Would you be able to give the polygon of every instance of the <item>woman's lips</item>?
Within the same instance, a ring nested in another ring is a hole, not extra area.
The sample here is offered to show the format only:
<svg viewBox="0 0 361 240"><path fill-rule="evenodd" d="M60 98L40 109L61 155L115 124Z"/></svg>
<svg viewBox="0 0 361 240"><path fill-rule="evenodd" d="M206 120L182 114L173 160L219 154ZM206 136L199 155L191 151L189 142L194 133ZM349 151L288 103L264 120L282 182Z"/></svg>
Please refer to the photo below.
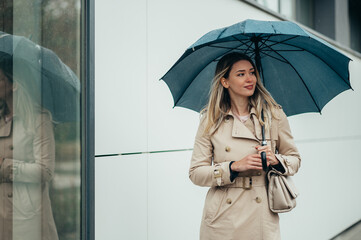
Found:
<svg viewBox="0 0 361 240"><path fill-rule="evenodd" d="M252 90L253 89L253 85L249 85L244 87L247 88L245 89Z"/></svg>

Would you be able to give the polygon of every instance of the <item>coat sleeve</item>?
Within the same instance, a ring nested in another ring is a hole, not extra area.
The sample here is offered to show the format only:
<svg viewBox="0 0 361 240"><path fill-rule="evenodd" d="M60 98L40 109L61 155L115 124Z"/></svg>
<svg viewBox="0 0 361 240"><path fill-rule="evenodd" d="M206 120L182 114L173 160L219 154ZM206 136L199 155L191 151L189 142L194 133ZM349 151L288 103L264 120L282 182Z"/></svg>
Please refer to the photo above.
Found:
<svg viewBox="0 0 361 240"><path fill-rule="evenodd" d="M280 162L285 170L284 175L294 175L298 170L300 166L301 160L299 153L295 144L293 138L287 117L283 110L280 108L280 118L278 122L278 136L277 147L278 153L274 155L276 155L276 157Z"/></svg>
<svg viewBox="0 0 361 240"><path fill-rule="evenodd" d="M25 162L20 159L13 159L5 158L3 162L1 167L1 171L2 179L7 182L26 182L30 183L43 182L50 181L53 176L55 165L55 143L53 129L53 125L48 114L41 114L38 120L33 141L33 151L35 162Z"/></svg>
<svg viewBox="0 0 361 240"><path fill-rule="evenodd" d="M233 183L230 179L230 171L229 166L230 162L221 162L223 163L212 165L213 153L213 146L211 140L211 136L204 132L205 126L205 122L204 117L202 117L195 139L191 162L189 172L189 177L192 182L197 185L202 186L206 186L210 187L217 186L221 186Z"/></svg>

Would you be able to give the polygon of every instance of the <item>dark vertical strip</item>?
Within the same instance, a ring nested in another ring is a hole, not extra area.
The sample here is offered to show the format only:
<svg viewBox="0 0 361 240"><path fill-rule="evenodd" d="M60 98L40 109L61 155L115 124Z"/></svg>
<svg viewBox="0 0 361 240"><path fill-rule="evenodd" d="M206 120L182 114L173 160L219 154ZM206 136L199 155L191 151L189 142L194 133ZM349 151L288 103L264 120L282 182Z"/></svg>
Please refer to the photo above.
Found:
<svg viewBox="0 0 361 240"><path fill-rule="evenodd" d="M94 193L95 190L94 185L95 181L94 160L94 96L94 53L95 49L94 42L95 35L94 30L94 0L81 0L82 5L81 20L81 47L81 66L82 68L81 73L82 87L81 102L82 110L81 114L82 132L82 163L81 167L82 177L81 194L82 192L81 207L81 218L82 222L81 227L81 240L95 240L95 222L94 218L95 206L94 202L95 198Z"/></svg>
<svg viewBox="0 0 361 240"><path fill-rule="evenodd" d="M5 17L5 0L0 0L0 31L3 31L4 33L4 29L5 21L4 23Z"/></svg>
<svg viewBox="0 0 361 240"><path fill-rule="evenodd" d="M0 31L2 31L11 34L13 33L13 0L0 0Z"/></svg>

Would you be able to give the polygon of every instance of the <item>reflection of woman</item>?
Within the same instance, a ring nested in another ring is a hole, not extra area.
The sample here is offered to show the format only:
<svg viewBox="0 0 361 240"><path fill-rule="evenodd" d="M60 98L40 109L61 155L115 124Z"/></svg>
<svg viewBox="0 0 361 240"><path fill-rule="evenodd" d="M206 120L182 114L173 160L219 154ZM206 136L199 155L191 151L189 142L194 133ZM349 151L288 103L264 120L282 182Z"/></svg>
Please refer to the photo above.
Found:
<svg viewBox="0 0 361 240"><path fill-rule="evenodd" d="M53 176L55 160L55 147L53 133L53 128L50 113L37 106L30 95L28 87L30 84L22 82L13 76L11 57L1 54L0 57L0 195L0 240L17 239L37 240L40 239L58 239L55 224L53 218L48 189L49 182Z"/></svg>
<svg viewBox="0 0 361 240"><path fill-rule="evenodd" d="M267 164L281 171L286 175L292 175L296 173L300 165L300 157L293 140L285 113L276 103L261 83L255 67L251 59L245 55L238 53L231 53L226 55L218 62L208 105L205 110L196 136L190 170L190 179L197 185L211 187L206 197L200 232L201 239L232 239L257 240L280 239L279 220L278 215L269 210L266 188L265 173L262 169L260 153L265 150L267 157ZM265 124L267 145L263 147L259 145L262 138L261 127ZM264 122L261 116L262 110L264 114Z"/></svg>

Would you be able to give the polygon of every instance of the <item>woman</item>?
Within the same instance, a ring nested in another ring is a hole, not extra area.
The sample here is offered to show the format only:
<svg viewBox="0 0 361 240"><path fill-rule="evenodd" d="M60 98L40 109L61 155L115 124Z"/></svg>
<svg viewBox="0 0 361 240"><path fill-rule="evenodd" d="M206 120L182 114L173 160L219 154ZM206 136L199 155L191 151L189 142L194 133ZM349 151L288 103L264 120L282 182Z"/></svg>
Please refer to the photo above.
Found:
<svg viewBox="0 0 361 240"><path fill-rule="evenodd" d="M52 123L50 113L39 106L33 98L36 90L27 77L28 82L20 80L23 76L29 76L25 66L17 70L18 75L14 76L11 56L1 53L0 58L0 195L0 240L15 239L43 240L48 239L54 240L58 238L52 212L48 189L49 183L53 176L55 161L55 148Z"/></svg>
<svg viewBox="0 0 361 240"><path fill-rule="evenodd" d="M255 66L250 58L244 54L233 52L222 57L218 63L210 94L210 98L207 106L203 112L199 128L196 136L189 174L191 180L195 185L211 187L206 197L200 232L200 239L229 240L259 240L280 239L279 219L277 214L270 212L267 198L265 173L262 169L261 152L266 152L267 158L267 165L277 169L286 175L294 175L300 167L300 157L293 140L286 115L262 84ZM265 135L267 142L267 146L259 146L262 140L261 125L265 126ZM261 116L262 110L264 115L264 122Z"/></svg>

